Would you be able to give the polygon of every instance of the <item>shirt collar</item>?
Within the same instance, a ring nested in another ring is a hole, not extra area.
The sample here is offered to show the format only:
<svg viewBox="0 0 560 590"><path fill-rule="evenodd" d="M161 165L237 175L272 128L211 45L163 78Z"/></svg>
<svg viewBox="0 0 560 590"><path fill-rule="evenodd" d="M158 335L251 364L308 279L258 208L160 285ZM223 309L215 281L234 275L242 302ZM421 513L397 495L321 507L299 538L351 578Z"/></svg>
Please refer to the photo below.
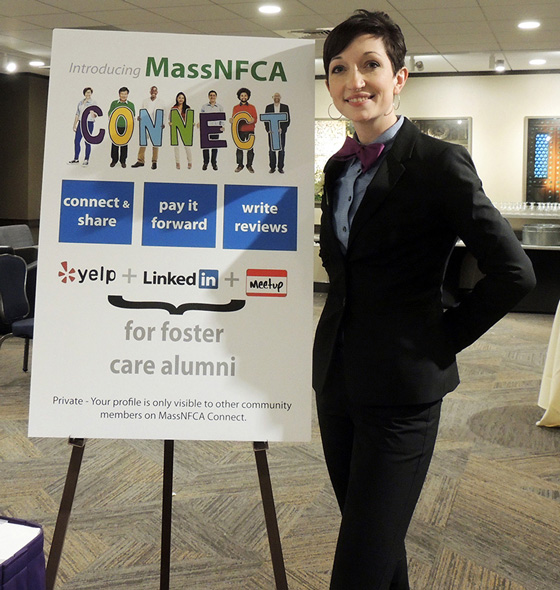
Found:
<svg viewBox="0 0 560 590"><path fill-rule="evenodd" d="M381 134L375 141L370 143L381 143L385 144L385 151L387 151L393 144L397 134L404 122L404 117L398 116L397 121L390 127ZM355 132L354 138L359 141L357 134Z"/></svg>

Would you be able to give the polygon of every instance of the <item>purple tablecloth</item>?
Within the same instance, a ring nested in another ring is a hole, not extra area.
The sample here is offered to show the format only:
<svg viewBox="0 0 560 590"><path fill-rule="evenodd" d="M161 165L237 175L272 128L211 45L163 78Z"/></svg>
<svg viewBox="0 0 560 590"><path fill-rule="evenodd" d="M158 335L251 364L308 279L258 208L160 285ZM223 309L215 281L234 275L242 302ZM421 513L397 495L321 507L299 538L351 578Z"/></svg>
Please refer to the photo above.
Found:
<svg viewBox="0 0 560 590"><path fill-rule="evenodd" d="M12 518L2 518L11 523L37 528L41 531L35 538L11 557L0 564L0 590L45 590L46 586L45 573L45 561L43 549L43 533L41 527L34 523Z"/></svg>

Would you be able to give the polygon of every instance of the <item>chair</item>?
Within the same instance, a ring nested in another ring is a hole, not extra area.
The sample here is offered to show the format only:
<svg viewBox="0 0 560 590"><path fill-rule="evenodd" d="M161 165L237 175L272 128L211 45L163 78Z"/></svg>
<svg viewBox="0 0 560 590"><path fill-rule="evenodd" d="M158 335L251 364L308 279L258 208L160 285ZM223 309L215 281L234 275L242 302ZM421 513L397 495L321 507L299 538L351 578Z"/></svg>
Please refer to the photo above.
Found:
<svg viewBox="0 0 560 590"><path fill-rule="evenodd" d="M27 265L24 259L18 256L9 254L1 254L0 259L0 346L9 338L14 337L24 338L25 342L23 368L24 372L28 370L30 340L33 338L33 331L34 321L33 317L29 318L30 306L26 293L27 273Z"/></svg>
<svg viewBox="0 0 560 590"><path fill-rule="evenodd" d="M38 254L38 248L34 243L33 237L30 228L24 224L12 224L14 225L0 226L0 247L11 247L15 253L23 258L28 264L37 260Z"/></svg>

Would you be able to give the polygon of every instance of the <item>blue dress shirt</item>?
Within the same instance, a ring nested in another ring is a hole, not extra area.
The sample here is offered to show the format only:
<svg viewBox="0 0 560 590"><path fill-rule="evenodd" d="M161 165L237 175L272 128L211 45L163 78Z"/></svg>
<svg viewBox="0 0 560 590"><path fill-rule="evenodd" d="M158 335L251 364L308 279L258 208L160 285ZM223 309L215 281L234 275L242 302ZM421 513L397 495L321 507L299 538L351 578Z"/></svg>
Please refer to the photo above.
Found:
<svg viewBox="0 0 560 590"><path fill-rule="evenodd" d="M357 210L363 199L367 188L377 172L382 162L393 145L396 136L404 121L404 117L399 116L397 122L377 138L374 143L384 143L385 147L381 155L374 165L364 173L362 173L360 160L356 158L350 159L341 175L336 182L334 188L334 208L333 212L335 233L341 245L342 252L346 253L351 225Z"/></svg>

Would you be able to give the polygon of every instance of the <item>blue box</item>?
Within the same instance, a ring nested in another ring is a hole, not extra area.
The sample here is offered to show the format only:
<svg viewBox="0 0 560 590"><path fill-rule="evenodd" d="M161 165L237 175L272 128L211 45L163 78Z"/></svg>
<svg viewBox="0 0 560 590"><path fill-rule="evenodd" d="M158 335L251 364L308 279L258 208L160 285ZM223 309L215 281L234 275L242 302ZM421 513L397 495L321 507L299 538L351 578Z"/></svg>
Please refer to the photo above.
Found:
<svg viewBox="0 0 560 590"><path fill-rule="evenodd" d="M134 183L128 182L85 180L62 180L59 241L72 243L117 244L131 244L134 197Z"/></svg>
<svg viewBox="0 0 560 590"><path fill-rule="evenodd" d="M286 251L297 251L297 220L298 198L297 187L230 185L226 185L224 199L224 249Z"/></svg>
<svg viewBox="0 0 560 590"><path fill-rule="evenodd" d="M164 246L210 248L216 248L216 229L217 185L178 183L145 183L144 188L144 199L142 245L147 246Z"/></svg>

